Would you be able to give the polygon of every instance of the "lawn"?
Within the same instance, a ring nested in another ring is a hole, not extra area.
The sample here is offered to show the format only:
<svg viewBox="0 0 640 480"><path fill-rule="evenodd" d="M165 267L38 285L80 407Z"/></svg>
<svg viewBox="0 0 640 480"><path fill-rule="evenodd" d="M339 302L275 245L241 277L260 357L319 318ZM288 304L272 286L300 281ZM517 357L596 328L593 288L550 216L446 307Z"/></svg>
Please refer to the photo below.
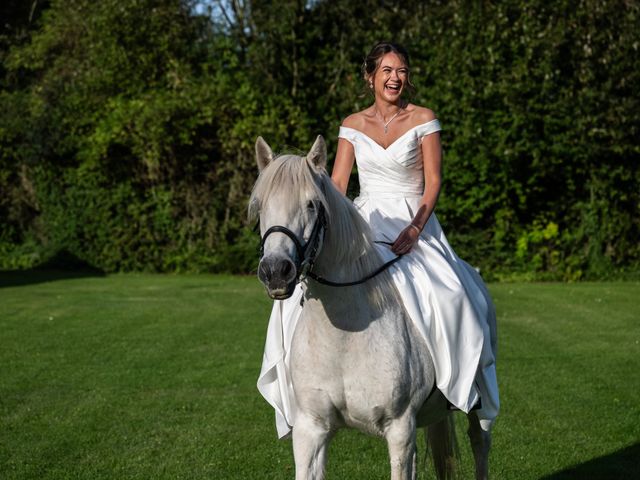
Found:
<svg viewBox="0 0 640 480"><path fill-rule="evenodd" d="M293 467L290 441L277 441L271 409L255 390L270 303L254 277L130 275L99 276L0 273L0 479L292 479ZM503 408L494 431L491 470L493 479L637 479L640 454L640 318L637 307L640 283L490 284L499 314L499 375ZM339 433L329 451L328 479L386 479L389 471L384 442L349 430ZM462 415L457 417L464 479L470 476L470 462ZM434 478L422 472L419 478Z"/></svg>

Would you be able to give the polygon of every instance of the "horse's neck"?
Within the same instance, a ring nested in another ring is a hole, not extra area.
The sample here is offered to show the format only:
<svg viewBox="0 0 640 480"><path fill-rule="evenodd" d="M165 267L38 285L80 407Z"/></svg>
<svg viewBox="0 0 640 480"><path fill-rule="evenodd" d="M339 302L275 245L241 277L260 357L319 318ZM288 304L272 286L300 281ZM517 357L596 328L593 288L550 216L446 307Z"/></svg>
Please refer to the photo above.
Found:
<svg viewBox="0 0 640 480"><path fill-rule="evenodd" d="M323 186L325 192L329 221L329 226L325 231L323 244L319 252L314 269L317 273L336 282L350 282L354 280L354 276L361 275L371 265L377 264L379 255L376 250L374 245L369 239L371 235L369 228L352 202L336 190L331 181L325 176Z"/></svg>
<svg viewBox="0 0 640 480"><path fill-rule="evenodd" d="M382 265L382 260L372 243L358 245L361 249L358 253L347 255L339 259L335 252L331 251L326 245L321 249L314 266L314 271L325 278L335 282L350 282L361 279L372 271L377 266ZM355 239L360 236L354 233L351 237ZM347 246L341 246L333 248L347 248Z"/></svg>
<svg viewBox="0 0 640 480"><path fill-rule="evenodd" d="M334 259L327 255L320 255L314 265L314 272L323 277L334 282L342 283L347 282L351 282L355 280L359 280L358 276L364 276L363 272L368 269L364 266L370 263L375 264L374 256L369 263L365 258L360 258L356 259L350 258L345 261L339 262L334 261ZM369 253L364 254L369 256Z"/></svg>

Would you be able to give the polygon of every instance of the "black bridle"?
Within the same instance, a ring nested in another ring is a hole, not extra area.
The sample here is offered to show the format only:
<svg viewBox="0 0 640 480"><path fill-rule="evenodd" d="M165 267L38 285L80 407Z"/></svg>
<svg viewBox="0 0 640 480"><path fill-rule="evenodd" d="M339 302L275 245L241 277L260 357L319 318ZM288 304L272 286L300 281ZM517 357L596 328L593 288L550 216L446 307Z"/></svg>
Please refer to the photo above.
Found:
<svg viewBox="0 0 640 480"><path fill-rule="evenodd" d="M286 227L278 225L274 225L267 230L262 237L260 245L260 260L264 255L264 245L269 235L276 232L283 233L291 239L295 246L297 254L297 261L295 262L296 272L296 278L300 279L309 274L317 255L327 227L325 211L323 204L319 204L317 208L318 213L308 241L304 246L293 232Z"/></svg>
<svg viewBox="0 0 640 480"><path fill-rule="evenodd" d="M317 208L318 214L308 241L304 246L294 233L286 227L279 225L275 225L269 228L264 234L261 239L260 246L260 260L264 255L264 245L269 235L276 232L283 233L291 239L295 246L297 254L297 261L295 262L296 272L296 278L302 280L307 276L317 282L327 286L338 287L354 286L365 282L376 276L398 261L403 255L398 255L361 279L349 282L335 282L324 278L314 273L312 268L317 256L327 228L326 216L324 206L320 203ZM392 244L388 242L376 241L376 243L384 243L390 245Z"/></svg>

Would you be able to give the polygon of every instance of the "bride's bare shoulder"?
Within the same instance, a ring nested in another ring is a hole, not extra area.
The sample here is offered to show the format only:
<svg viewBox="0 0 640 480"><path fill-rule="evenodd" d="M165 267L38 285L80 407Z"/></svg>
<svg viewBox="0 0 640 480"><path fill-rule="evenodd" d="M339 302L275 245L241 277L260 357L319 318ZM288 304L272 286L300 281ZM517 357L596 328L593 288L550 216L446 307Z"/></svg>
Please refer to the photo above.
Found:
<svg viewBox="0 0 640 480"><path fill-rule="evenodd" d="M412 116L412 124L419 125L431 121L437 118L435 114L431 109L411 104L408 109Z"/></svg>
<svg viewBox="0 0 640 480"><path fill-rule="evenodd" d="M368 111L371 109L365 109L365 110L351 114L344 119L342 123L342 126L362 131L365 127L367 120L372 114Z"/></svg>

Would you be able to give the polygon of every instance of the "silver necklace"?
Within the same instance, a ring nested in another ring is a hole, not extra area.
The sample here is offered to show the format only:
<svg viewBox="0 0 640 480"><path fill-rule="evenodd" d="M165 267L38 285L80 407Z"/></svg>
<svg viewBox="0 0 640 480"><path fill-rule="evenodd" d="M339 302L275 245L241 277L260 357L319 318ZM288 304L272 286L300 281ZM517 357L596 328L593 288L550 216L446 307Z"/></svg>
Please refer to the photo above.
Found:
<svg viewBox="0 0 640 480"><path fill-rule="evenodd" d="M381 119L381 121L383 124L384 129L384 133L387 134L388 132L388 126L400 113L403 109L401 106L396 113L390 118L390 120L385 123L384 124L384 119L382 115L380 115ZM379 113L377 109L376 108L376 112Z"/></svg>

